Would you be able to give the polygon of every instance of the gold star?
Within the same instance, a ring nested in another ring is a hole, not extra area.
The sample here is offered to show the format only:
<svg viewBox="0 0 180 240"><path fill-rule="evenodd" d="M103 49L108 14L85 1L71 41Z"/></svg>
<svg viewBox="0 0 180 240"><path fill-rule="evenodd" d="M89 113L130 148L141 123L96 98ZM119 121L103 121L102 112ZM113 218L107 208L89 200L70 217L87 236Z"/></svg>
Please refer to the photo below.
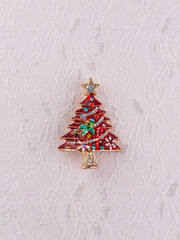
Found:
<svg viewBox="0 0 180 240"><path fill-rule="evenodd" d="M95 93L96 95L95 90L99 85L100 84L94 84L93 80L92 79L91 77L90 79L89 79L87 84L82 84L81 86L86 89L87 92L84 94L87 96L91 94L89 93L94 93L95 96Z"/></svg>

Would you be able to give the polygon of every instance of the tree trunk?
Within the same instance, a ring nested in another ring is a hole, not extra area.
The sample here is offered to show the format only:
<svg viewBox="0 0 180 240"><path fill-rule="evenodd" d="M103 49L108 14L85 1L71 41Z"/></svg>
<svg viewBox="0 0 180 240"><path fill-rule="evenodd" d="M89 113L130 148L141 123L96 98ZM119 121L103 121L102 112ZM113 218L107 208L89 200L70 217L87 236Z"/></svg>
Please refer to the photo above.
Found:
<svg viewBox="0 0 180 240"><path fill-rule="evenodd" d="M88 169L89 168L94 169L98 167L95 161L94 160L93 152L92 151L88 151L87 153L86 151L86 156L84 161L81 167L84 169Z"/></svg>

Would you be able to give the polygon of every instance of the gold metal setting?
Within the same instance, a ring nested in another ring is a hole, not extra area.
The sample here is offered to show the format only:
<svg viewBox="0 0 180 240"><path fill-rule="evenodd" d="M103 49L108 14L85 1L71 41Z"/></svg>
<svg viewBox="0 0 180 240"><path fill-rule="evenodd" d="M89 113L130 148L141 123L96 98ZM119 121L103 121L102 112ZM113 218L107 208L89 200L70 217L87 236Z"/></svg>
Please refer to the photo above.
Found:
<svg viewBox="0 0 180 240"><path fill-rule="evenodd" d="M63 136L59 138L67 141L56 149L59 151L67 151L72 152L79 151L83 154L86 153L85 158L81 167L84 169L94 169L99 168L94 159L93 152L97 151L104 152L122 152L122 150L114 141L118 141L118 137L108 131L114 127L105 122L111 120L104 116L106 113L106 111L100 109L100 105L102 105L95 97L95 102L100 104L93 105L87 104L89 105L83 104L90 99L92 102L96 94L95 89L100 85L93 82L92 78L90 78L87 84L80 85L86 90L85 95L88 97L78 105L81 105L82 109L85 107L94 106L95 108L87 113L92 112L92 116L93 120L98 118L94 117L94 109L97 108L98 108L97 113L102 117L107 118L100 121L98 125L95 124L100 120L100 118L95 122L91 121L95 123L90 124L91 128L95 128L99 126L101 130L102 129L107 129L106 131L102 132L97 131L95 138L91 138L91 136L82 138L74 135L79 132L79 125L85 125L86 121L90 122L90 120L85 118L91 117L91 115L83 116L87 115L81 109L76 110L75 113L76 115L71 120L75 122L71 124L67 127L72 130ZM103 141L110 142L110 149L105 145ZM107 131L108 135L103 136ZM111 140L107 141L106 137L110 139ZM69 137L65 137L66 135L70 135ZM110 125L108 126L103 125L103 124ZM73 124L75 126L69 126ZM96 142L100 140L100 143ZM114 142L114 147L112 143L112 142ZM99 144L103 144L100 147ZM112 141L110 138L113 137Z"/></svg>
<svg viewBox="0 0 180 240"><path fill-rule="evenodd" d="M92 151L88 152L90 151L86 152L86 156L84 161L83 162L82 166L80 166L84 169L96 169L98 167L95 161L94 160L93 152Z"/></svg>
<svg viewBox="0 0 180 240"><path fill-rule="evenodd" d="M87 84L82 84L81 86L87 91L84 95L88 96L89 95L91 94L89 93L94 93L92 94L96 95L95 90L99 85L100 84L95 84L92 79L91 77L90 79L89 79Z"/></svg>

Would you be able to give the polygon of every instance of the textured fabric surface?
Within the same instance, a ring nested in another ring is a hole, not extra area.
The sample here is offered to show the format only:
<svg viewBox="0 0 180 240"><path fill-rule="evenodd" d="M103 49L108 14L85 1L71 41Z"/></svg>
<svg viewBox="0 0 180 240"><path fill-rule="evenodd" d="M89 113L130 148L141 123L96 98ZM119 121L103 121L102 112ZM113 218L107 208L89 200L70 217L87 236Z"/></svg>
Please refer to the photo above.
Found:
<svg viewBox="0 0 180 240"><path fill-rule="evenodd" d="M180 89L179 79L180 65L180 2L176 0L94 0L65 0L1 0L0 5L0 104L1 108L0 133L0 240L175 240L180 239L180 130L179 119L180 99L179 95ZM84 158L80 153L57 152L57 147L64 142L58 138L67 132L67 126L84 97L81 84L86 82L91 76L95 83L101 84L97 91L97 99L103 103L102 108L107 111L106 116L111 118L110 124L115 127L111 131L119 137L119 144L124 150L120 153L96 153L95 159L100 168L93 170L84 170L80 168Z"/></svg>

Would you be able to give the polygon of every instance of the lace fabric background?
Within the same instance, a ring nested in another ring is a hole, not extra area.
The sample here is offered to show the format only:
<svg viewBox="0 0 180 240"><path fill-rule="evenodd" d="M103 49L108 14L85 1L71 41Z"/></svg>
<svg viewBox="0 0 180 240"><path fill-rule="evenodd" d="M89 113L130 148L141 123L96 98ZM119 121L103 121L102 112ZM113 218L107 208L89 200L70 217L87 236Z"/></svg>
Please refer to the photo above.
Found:
<svg viewBox="0 0 180 240"><path fill-rule="evenodd" d="M179 81L180 57L180 2L176 0L126 0L98 1L78 0L72 1L42 0L1 0L0 5L0 102L1 109L0 128L0 240L157 240L180 240L180 155L179 98L180 86ZM101 85L97 90L97 99L103 103L102 108L107 111L106 116L111 118L110 124L114 126L113 132L119 137L119 144L123 149L123 153L98 153L94 155L99 166L98 170L84 170L80 168L84 158L80 153L58 152L56 147L63 142L58 138L68 131L67 126L84 97L81 84L86 83L89 77Z"/></svg>

